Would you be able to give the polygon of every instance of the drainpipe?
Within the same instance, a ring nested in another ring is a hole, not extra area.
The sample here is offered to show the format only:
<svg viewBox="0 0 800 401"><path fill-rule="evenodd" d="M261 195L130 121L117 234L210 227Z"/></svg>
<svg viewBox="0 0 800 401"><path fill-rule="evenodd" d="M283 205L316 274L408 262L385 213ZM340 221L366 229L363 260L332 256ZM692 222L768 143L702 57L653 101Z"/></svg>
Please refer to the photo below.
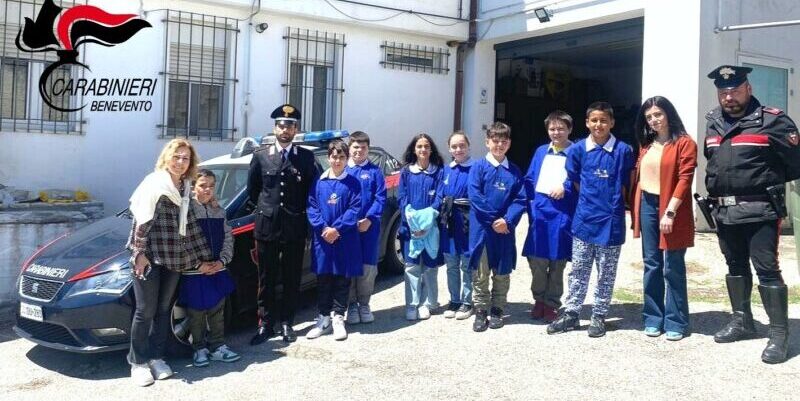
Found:
<svg viewBox="0 0 800 401"><path fill-rule="evenodd" d="M469 34L467 42L460 42L452 41L447 44L451 46L456 46L456 81L454 105L454 114L453 131L462 129L462 118L464 83L464 65L467 48L473 49L477 41L477 14L478 0L470 0L469 23Z"/></svg>

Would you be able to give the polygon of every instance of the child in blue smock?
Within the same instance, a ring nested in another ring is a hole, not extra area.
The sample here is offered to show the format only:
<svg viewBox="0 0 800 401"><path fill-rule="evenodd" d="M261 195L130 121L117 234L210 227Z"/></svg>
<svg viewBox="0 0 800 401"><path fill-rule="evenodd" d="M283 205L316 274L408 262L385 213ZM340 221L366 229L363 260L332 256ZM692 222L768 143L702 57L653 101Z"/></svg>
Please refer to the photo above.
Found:
<svg viewBox="0 0 800 401"><path fill-rule="evenodd" d="M356 131L349 136L349 151L350 157L345 171L359 181L361 185L361 209L358 216L358 228L362 251L363 275L354 278L351 283L346 318L347 324L369 323L374 321L374 316L369 305L377 273L378 254L381 220L386 200L385 178L381 169L369 160L370 137L362 131Z"/></svg>
<svg viewBox="0 0 800 401"><path fill-rule="evenodd" d="M401 219L401 226L398 232L405 261L405 284L406 320L428 319L433 311L438 307L438 291L437 278L438 268L442 263L441 251L439 247L439 230L436 222L442 200L443 160L432 138L426 134L422 133L415 136L409 144L403 156L404 166L401 172L398 187L398 197ZM417 222L429 222L424 228L415 226Z"/></svg>
<svg viewBox="0 0 800 401"><path fill-rule="evenodd" d="M568 331L579 327L579 313L588 290L593 263L597 263L598 281L594 294L594 302L588 334L591 338L605 335L605 320L612 297L621 246L625 240L625 195L634 163L633 150L610 133L614 123L614 114L611 105L605 102L594 102L588 108L586 114L586 126L589 131L589 137L575 143L567 151L566 167L568 178L579 191L577 204L572 224L573 241L572 268L568 278L568 294L562 313L547 328L548 334Z"/></svg>
<svg viewBox="0 0 800 401"><path fill-rule="evenodd" d="M516 264L515 229L525 209L525 194L523 186L523 178L519 168L507 159L506 153L510 147L510 126L496 121L487 129L486 136L487 155L474 163L470 171L468 193L471 205L469 225L470 255L470 266L473 270L473 300L476 311L473 331L482 332L488 328L497 329L503 327L503 310L506 306L510 280L510 275ZM492 289L490 293L490 277ZM486 310L491 307L490 313Z"/></svg>
<svg viewBox="0 0 800 401"><path fill-rule="evenodd" d="M568 138L572 129L572 118L565 112L558 110L549 114L545 120L545 127L551 142L539 147L532 158L525 180L525 188L529 221L528 232L522 254L527 257L532 276L531 290L534 301L530 316L534 319L541 319L548 323L556 319L563 292L563 272L572 252L571 224L577 197L577 193L568 178L565 166L567 148L572 144Z"/></svg>
<svg viewBox="0 0 800 401"><path fill-rule="evenodd" d="M472 272L469 267L469 241L466 220L468 216L468 206L460 206L464 201L468 202L468 186L469 172L473 162L470 158L469 139L463 131L455 131L448 139L448 148L453 159L444 169L443 192L444 209L450 210L447 221L443 222L440 234L441 239L440 244L447 269L447 283L450 296L450 301L443 315L446 318L467 319L473 315L472 298Z"/></svg>
<svg viewBox="0 0 800 401"><path fill-rule="evenodd" d="M317 286L319 315L313 328L307 333L306 338L313 339L332 332L335 340L343 340L347 338L344 318L349 292L351 279L362 274L361 245L358 229L358 216L361 206L361 186L357 179L345 171L348 155L348 146L340 140L333 140L328 147L328 159L330 166L312 186L309 194L307 214L313 231L311 251L312 259L311 268L317 276Z"/></svg>

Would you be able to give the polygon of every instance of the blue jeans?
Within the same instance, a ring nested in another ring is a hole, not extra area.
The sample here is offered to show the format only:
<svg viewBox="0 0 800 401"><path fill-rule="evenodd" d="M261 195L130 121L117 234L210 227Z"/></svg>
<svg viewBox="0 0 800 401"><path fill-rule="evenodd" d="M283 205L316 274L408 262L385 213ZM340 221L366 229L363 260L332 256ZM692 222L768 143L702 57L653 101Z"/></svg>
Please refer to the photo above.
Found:
<svg viewBox="0 0 800 401"><path fill-rule="evenodd" d="M438 308L438 287L437 278L438 268L430 268L424 267L420 264L405 264L405 293L406 305L417 307L424 305L431 309Z"/></svg>
<svg viewBox="0 0 800 401"><path fill-rule="evenodd" d="M685 257L686 249L668 250L659 250L660 227L659 196L643 192L640 209L641 223L641 232L644 268L643 283L644 297L643 314L644 326L662 329L686 334L689 323L689 319Z"/></svg>
<svg viewBox="0 0 800 401"><path fill-rule="evenodd" d="M447 267L446 271L447 275L447 283L450 296L450 302L456 304L461 304L472 305L472 272L469 267L469 257L462 255L455 255L444 253L443 255Z"/></svg>

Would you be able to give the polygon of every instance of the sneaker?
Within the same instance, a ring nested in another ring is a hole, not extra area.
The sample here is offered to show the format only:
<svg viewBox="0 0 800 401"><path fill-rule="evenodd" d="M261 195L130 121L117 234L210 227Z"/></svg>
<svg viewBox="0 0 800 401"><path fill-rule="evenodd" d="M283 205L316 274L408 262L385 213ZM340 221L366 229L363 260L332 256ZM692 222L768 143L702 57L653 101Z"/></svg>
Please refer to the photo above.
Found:
<svg viewBox="0 0 800 401"><path fill-rule="evenodd" d="M684 338L684 334L679 332L671 331L667 331L665 335L665 338L670 341L678 341Z"/></svg>
<svg viewBox="0 0 800 401"><path fill-rule="evenodd" d="M341 341L347 339L347 332L345 327L345 323L344 316L339 314L333 314L332 320L333 338L338 341Z"/></svg>
<svg viewBox="0 0 800 401"><path fill-rule="evenodd" d="M588 333L589 337L595 338L604 336L606 334L605 321L604 322L605 317L600 315L594 315L594 313L591 317L590 324L588 328Z"/></svg>
<svg viewBox="0 0 800 401"><path fill-rule="evenodd" d="M210 354L210 359L214 361L220 361L228 363L236 361L242 358L241 356L227 347L227 345L220 345L214 352Z"/></svg>
<svg viewBox="0 0 800 401"><path fill-rule="evenodd" d="M539 320L543 318L544 316L544 309L545 305L543 303L536 301L533 305L530 313L530 317L535 320Z"/></svg>
<svg viewBox="0 0 800 401"><path fill-rule="evenodd" d="M144 387L151 385L155 382L152 374L149 368L148 364L131 364L131 378L134 383L139 386Z"/></svg>
<svg viewBox="0 0 800 401"><path fill-rule="evenodd" d="M660 336L662 332L659 328L650 326L648 326L644 328L644 334L648 336L649 337L656 337Z"/></svg>
<svg viewBox="0 0 800 401"><path fill-rule="evenodd" d="M172 376L173 372L163 359L155 359L148 362L152 375L156 380L163 380L168 378Z"/></svg>
<svg viewBox="0 0 800 401"><path fill-rule="evenodd" d="M352 325L361 323L361 319L359 311L359 305L356 303L351 303L348 308L346 312L346 323Z"/></svg>
<svg viewBox="0 0 800 401"><path fill-rule="evenodd" d="M577 314L574 314L569 312L563 311L558 316L552 323L547 326L547 333L550 334L561 333L576 329L579 327L580 322Z"/></svg>
<svg viewBox="0 0 800 401"><path fill-rule="evenodd" d="M446 318L450 319L455 317L456 313L460 306L460 304L458 303L451 302L447 305L446 309L443 314L443 317Z"/></svg>
<svg viewBox="0 0 800 401"><path fill-rule="evenodd" d="M489 328L494 329L498 329L504 327L503 313L502 309L495 307L491 307L491 313L489 319Z"/></svg>
<svg viewBox="0 0 800 401"><path fill-rule="evenodd" d="M332 333L331 320L330 316L324 316L320 314L316 319L315 325L306 335L306 339L314 339L326 334Z"/></svg>
<svg viewBox="0 0 800 401"><path fill-rule="evenodd" d="M366 305L359 305L358 312L360 319L361 323L370 323L374 322L375 319L370 307L371 306L364 304Z"/></svg>
<svg viewBox="0 0 800 401"><path fill-rule="evenodd" d="M550 323L556 320L558 316L558 308L555 308L547 305L543 305L543 316L542 321L546 323Z"/></svg>
<svg viewBox="0 0 800 401"><path fill-rule="evenodd" d="M464 320L469 318L473 315L474 311L473 307L471 305L467 304L462 304L456 312L455 316L456 320Z"/></svg>
<svg viewBox="0 0 800 401"><path fill-rule="evenodd" d="M418 312L417 307L413 306L406 306L406 312L405 314L406 320L413 321L417 320L418 318Z"/></svg>
<svg viewBox="0 0 800 401"><path fill-rule="evenodd" d="M423 305L418 308L418 317L420 320L424 320L429 319L431 315L431 311L428 306Z"/></svg>
<svg viewBox="0 0 800 401"><path fill-rule="evenodd" d="M486 331L489 325L489 321L487 317L488 313L485 309L477 309L475 315L475 319L473 325L473 331L477 332L481 332Z"/></svg>
<svg viewBox="0 0 800 401"><path fill-rule="evenodd" d="M193 366L198 367L205 367L209 365L209 350L206 348L202 348L202 349L195 351L193 355Z"/></svg>

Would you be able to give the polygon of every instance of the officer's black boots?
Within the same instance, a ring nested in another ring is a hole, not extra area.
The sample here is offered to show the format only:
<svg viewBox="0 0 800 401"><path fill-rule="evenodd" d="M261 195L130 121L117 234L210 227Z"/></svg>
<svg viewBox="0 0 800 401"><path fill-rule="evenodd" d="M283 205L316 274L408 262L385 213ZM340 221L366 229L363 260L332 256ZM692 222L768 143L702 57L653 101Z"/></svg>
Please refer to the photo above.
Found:
<svg viewBox="0 0 800 401"><path fill-rule="evenodd" d="M782 363L787 359L788 347L788 289L786 285L769 286L759 285L759 290L770 324L768 344L762 353L762 361L766 363Z"/></svg>
<svg viewBox="0 0 800 401"><path fill-rule="evenodd" d="M714 335L714 341L718 343L729 343L744 339L753 338L756 334L750 304L752 288L752 276L738 276L726 275L726 282L733 313L732 320L723 328Z"/></svg>

